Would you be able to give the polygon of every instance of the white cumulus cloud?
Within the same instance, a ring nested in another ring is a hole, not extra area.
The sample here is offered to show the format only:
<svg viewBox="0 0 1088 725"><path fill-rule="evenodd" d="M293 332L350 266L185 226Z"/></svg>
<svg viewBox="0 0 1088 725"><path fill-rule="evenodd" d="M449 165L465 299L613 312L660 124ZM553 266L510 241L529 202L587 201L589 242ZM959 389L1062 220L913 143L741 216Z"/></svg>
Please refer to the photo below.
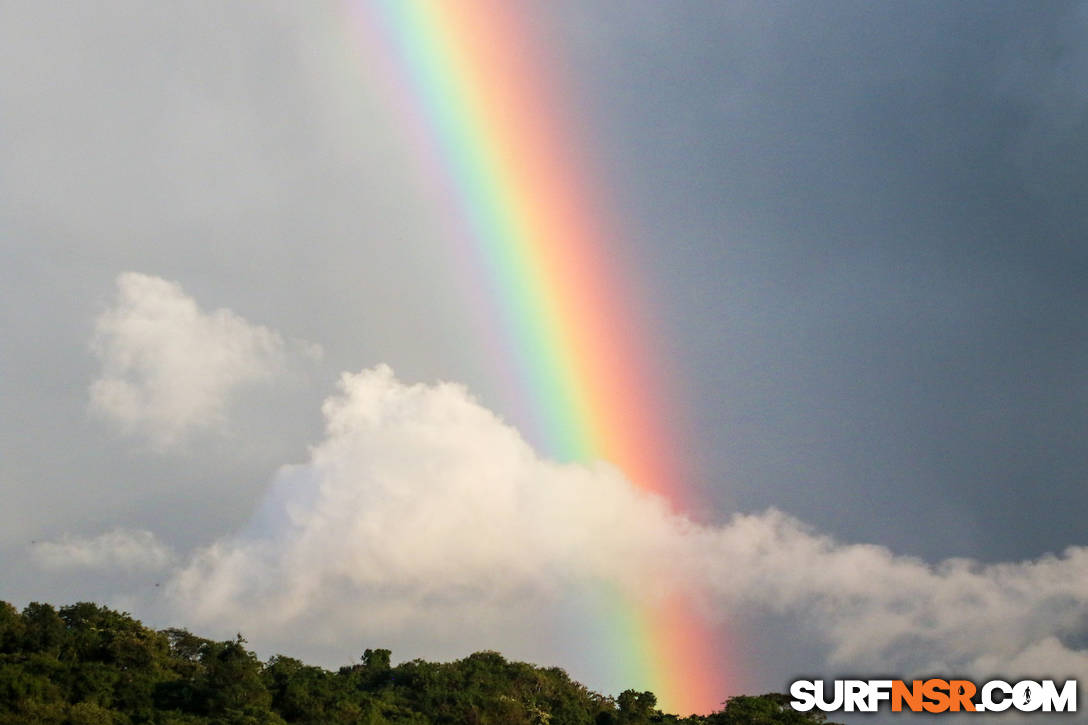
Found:
<svg viewBox="0 0 1088 725"><path fill-rule="evenodd" d="M226 308L205 312L177 283L149 275L127 272L116 278L117 293L113 305L98 317L91 348L102 364L100 375L90 386L91 409L119 426L126 433L143 435L159 448L171 445L193 430L218 425L223 421L230 394L242 385L271 380L285 368L285 342L277 332L248 322Z"/></svg>
<svg viewBox="0 0 1088 725"><path fill-rule="evenodd" d="M540 459L518 434L453 383L434 386L400 384L388 368L382 367L341 378L341 394L326 401L327 434L306 465L283 468L274 482L265 503L247 531L201 552L174 584L186 610L209 620L244 616L253 626L275 629L298 618L314 618L316 631L326 627L334 639L344 626L414 627L433 605L472 619L482 608L507 605L528 595L552 599L568 588L594 580L618 581L634 589L651 568L668 577L667 549L674 544L669 535L685 526L659 499L635 491L611 466L560 465ZM352 602L367 601L365 612Z"/></svg>
<svg viewBox="0 0 1088 725"><path fill-rule="evenodd" d="M951 559L932 565L879 546L841 543L815 532L794 519L773 511L758 515L739 516L718 531L708 531L700 552L706 557L708 597L726 606L753 605L778 612L803 614L814 636L830 646L830 661L842 667L907 673L1042 674L1088 675L1088 650L1082 645L1088 630L1088 547L1070 547L1061 555L1014 563L983 564L968 559ZM1049 666L1039 669L1039 653L1046 651Z"/></svg>
<svg viewBox="0 0 1088 725"><path fill-rule="evenodd" d="M840 543L777 511L738 516L722 526L699 525L672 511L665 502L636 488L610 465L564 465L540 458L517 433L455 384L411 385L400 383L386 366L342 376L339 393L325 401L326 433L305 464L282 468L248 528L199 551L173 578L169 590L175 604L193 623L230 631L238 627L277 646L312 651L346 641L445 642L462 652L531 637L542 625L541 615L604 587L647 605L671 592L686 591L709 618L767 610L795 617L808 640L826 645L830 663L847 670L980 674L1024 672L1088 676L1088 547L1032 561L986 565L957 558L934 565L877 546ZM568 643L571 658L586 642Z"/></svg>
<svg viewBox="0 0 1088 725"><path fill-rule="evenodd" d="M96 570L146 571L162 570L174 561L173 552L149 531L117 528L98 536L86 538L65 535L54 541L37 542L31 546L32 557L39 566L53 570L87 569Z"/></svg>

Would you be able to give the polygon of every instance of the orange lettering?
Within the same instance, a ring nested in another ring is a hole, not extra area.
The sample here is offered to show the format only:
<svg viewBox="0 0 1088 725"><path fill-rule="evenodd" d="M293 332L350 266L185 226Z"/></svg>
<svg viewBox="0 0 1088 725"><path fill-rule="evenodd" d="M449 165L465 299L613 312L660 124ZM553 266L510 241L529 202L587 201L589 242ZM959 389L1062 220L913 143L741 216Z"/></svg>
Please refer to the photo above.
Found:
<svg viewBox="0 0 1088 725"><path fill-rule="evenodd" d="M965 711L971 712L975 711L975 707L971 699L976 693L976 686L971 682L967 680L953 680L950 682L951 710L956 712L960 711L961 707Z"/></svg>
<svg viewBox="0 0 1088 725"><path fill-rule="evenodd" d="M949 683L942 679L929 679L923 685L923 694L929 701L923 703L923 707L927 712L936 713L945 712L949 707L950 696L946 693L949 689Z"/></svg>
<svg viewBox="0 0 1088 725"><path fill-rule="evenodd" d="M922 681L918 680L913 680L911 689L907 687L906 683L901 680L897 680L892 683L891 706L891 710L895 712L901 712L905 700L909 709L914 712L921 712L923 699L922 694Z"/></svg>

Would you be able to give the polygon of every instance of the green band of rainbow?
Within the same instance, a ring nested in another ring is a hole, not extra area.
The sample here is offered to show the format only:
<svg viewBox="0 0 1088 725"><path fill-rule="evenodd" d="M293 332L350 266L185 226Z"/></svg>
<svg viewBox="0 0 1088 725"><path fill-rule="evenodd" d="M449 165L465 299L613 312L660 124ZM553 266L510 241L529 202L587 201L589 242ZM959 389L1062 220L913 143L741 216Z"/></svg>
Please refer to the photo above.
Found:
<svg viewBox="0 0 1088 725"><path fill-rule="evenodd" d="M371 59L385 64L384 79L402 96L402 109L451 197L451 207L471 242L470 257L482 273L501 340L549 456L572 461L606 460L620 468L635 484L679 504L685 494L671 443L675 438L661 425L666 407L660 377L650 374L655 346L641 327L636 295L626 288L616 235L611 233L579 157L579 143L563 116L563 104L526 22L542 8L503 0L356 0L351 7ZM675 598L665 603L639 604L627 593L609 590L601 614L602 640L631 687L654 690L665 707L707 712L722 700L720 637L714 635L688 604Z"/></svg>

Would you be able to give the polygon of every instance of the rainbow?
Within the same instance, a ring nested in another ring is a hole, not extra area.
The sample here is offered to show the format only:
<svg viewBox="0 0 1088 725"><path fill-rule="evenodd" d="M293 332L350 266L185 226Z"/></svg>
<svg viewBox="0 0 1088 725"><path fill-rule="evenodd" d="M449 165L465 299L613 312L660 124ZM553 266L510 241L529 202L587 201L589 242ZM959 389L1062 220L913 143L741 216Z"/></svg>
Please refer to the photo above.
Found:
<svg viewBox="0 0 1088 725"><path fill-rule="evenodd" d="M616 241L619 237L601 202L572 123L563 116L563 98L526 20L546 6L522 7L507 0L357 0L349 6L367 58L413 131L413 140L450 198L450 209L470 244L466 255L482 272L496 334L547 454L566 461L605 460L619 467L633 483L680 506L687 502L681 467L675 457L677 435L664 428L669 398L653 365L655 342L649 338ZM619 592L608 592L601 608L599 639L631 688L654 690L663 708L708 713L723 700L721 639L679 598L663 604L639 605Z"/></svg>

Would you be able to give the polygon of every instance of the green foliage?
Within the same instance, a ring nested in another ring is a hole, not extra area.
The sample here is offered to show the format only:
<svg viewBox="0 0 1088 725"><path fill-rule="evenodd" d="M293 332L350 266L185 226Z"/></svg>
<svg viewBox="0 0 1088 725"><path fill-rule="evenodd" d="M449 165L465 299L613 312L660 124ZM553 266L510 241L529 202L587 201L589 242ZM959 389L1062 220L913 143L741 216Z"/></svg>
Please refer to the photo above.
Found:
<svg viewBox="0 0 1088 725"><path fill-rule="evenodd" d="M21 616L14 606L6 602L0 602L0 654L7 654L21 649L25 638L25 624Z"/></svg>
<svg viewBox="0 0 1088 725"><path fill-rule="evenodd" d="M448 664L415 660L394 666L389 649L365 649L360 663L334 672L279 655L262 664L241 637L219 642L198 637L182 629L150 630L127 614L84 602L56 609L47 604L32 603L21 612L0 601L0 725L348 725L642 725L661 722L682 725L816 725L822 718L792 711L785 695L731 698L720 713L684 718L659 712L654 693L626 690L614 699L594 693L570 678L564 670L508 661L497 652L482 651Z"/></svg>
<svg viewBox="0 0 1088 725"><path fill-rule="evenodd" d="M773 693L760 696L738 696L730 698L721 712L710 715L707 719L707 725L817 725L826 721L825 716L817 711L803 713L793 710L789 704L790 697L780 693ZM825 725L835 725L833 722Z"/></svg>
<svg viewBox="0 0 1088 725"><path fill-rule="evenodd" d="M57 654L65 635L65 624L51 605L32 602L22 612L23 629L22 646L28 652Z"/></svg>

